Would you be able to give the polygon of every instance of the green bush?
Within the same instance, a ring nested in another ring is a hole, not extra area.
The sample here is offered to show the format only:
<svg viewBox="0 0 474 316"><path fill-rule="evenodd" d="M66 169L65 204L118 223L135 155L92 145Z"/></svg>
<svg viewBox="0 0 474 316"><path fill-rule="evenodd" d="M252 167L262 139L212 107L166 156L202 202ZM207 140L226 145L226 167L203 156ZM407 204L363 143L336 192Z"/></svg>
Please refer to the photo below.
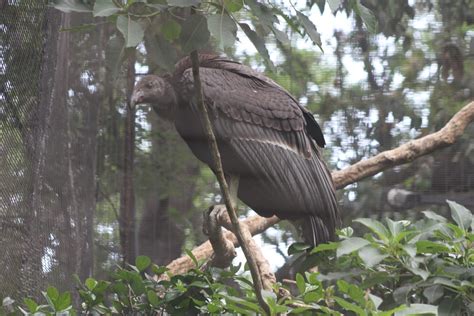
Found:
<svg viewBox="0 0 474 316"><path fill-rule="evenodd" d="M303 258L303 267L318 266L318 272L306 272L296 275L293 289L281 284L275 284L275 291L266 291L264 295L273 314L286 313L309 315L406 315L415 314L468 315L474 313L474 221L471 212L457 203L448 201L451 211L452 222L441 216L429 211L424 212L425 219L417 222L385 220L385 223L366 218L354 220L367 228L369 232L362 237L354 237L352 228L345 228L338 233L342 241L321 245L311 250L301 244L293 244L288 251ZM119 269L112 273L110 281L87 279L83 283L78 279L81 305L73 308L70 292L60 293L53 287L49 287L43 294L45 301L42 305L27 297L21 304L9 298L3 300L4 310L10 314L62 314L66 315L85 314L159 314L166 313L174 315L187 314L233 314L252 315L263 312L256 299L248 273L240 274L238 265L226 270L212 268L202 271L202 265L188 252L197 267L184 275L170 275L168 279L158 281L150 277L148 272L160 276L167 273L166 268L153 265L149 258L141 256L136 259L135 265Z"/></svg>

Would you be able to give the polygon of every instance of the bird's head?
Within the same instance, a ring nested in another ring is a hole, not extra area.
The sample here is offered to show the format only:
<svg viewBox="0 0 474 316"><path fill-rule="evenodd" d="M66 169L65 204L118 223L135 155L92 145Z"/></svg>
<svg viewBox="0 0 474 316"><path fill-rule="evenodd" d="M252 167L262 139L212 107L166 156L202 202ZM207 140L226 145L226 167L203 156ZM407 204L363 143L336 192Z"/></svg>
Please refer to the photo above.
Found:
<svg viewBox="0 0 474 316"><path fill-rule="evenodd" d="M142 104L151 104L154 110L162 117L169 120L173 119L174 110L176 106L176 96L173 88L167 80L157 75L146 75L135 85L132 96L131 101L132 107Z"/></svg>

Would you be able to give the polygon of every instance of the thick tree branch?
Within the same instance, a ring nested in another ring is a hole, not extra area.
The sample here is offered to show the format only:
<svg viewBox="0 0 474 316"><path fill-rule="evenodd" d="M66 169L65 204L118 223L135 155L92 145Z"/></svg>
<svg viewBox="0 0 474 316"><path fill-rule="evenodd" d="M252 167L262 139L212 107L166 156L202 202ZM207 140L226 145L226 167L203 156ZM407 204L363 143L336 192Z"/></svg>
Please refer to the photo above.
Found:
<svg viewBox="0 0 474 316"><path fill-rule="evenodd" d="M389 168L412 161L417 158L455 143L463 134L467 126L474 121L474 101L465 106L439 131L421 138L409 142L397 148L383 152L371 158L359 162L343 170L332 172L332 177L336 188L341 189L350 184L371 176ZM258 216L253 216L241 221L248 227L249 231L253 236L261 233L278 222L280 220L275 216L270 218L266 218ZM173 261L167 266L172 274L182 274L195 266L190 258L186 256L177 259ZM207 241L192 251L196 258L199 260L212 256L213 252L211 244ZM237 246L237 240L231 232L226 232L225 236Z"/></svg>
<svg viewBox="0 0 474 316"><path fill-rule="evenodd" d="M341 171L334 171L332 175L336 188L339 189L365 178L372 176L386 169L412 161L415 159L433 152L434 151L446 147L455 143L459 137L463 134L465 129L474 119L474 101L465 106L439 131L418 139L413 140L394 149L383 152L371 158L359 162Z"/></svg>
<svg viewBox="0 0 474 316"><path fill-rule="evenodd" d="M224 200L234 231L245 255L252 277L256 295L259 303L266 313L270 314L269 308L262 295L262 291L264 287L259 271L257 263L252 254L249 244L251 243L252 235L249 233L245 234L240 225L234 206L235 206L231 198L230 191L225 178L219 151L206 106L204 105L203 95L199 73L199 57L197 51L193 51L190 56L192 63L192 67L195 91L196 92L197 102L201 112L206 135L209 143L212 159L214 163L214 169Z"/></svg>

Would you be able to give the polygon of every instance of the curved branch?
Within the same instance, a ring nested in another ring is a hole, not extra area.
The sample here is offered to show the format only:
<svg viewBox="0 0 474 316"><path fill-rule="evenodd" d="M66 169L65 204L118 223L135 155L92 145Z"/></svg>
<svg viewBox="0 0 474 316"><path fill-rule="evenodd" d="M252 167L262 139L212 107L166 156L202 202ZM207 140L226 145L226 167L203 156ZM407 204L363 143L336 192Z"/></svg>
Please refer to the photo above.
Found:
<svg viewBox="0 0 474 316"><path fill-rule="evenodd" d="M474 121L474 101L463 107L441 130L418 139L413 140L401 146L391 150L383 152L373 157L359 162L343 170L332 172L332 177L336 188L341 189L348 185L369 177L389 168L406 163L437 150L453 144L462 136L467 126ZM242 221L248 228L252 235L256 235L261 233L278 222L280 220L275 216L268 218L257 216L252 216ZM173 260L167 266L172 274L182 274L194 267L194 262L187 256ZM211 244L207 241L191 251L198 260L211 257L213 253ZM231 232L227 231L224 236L237 246L237 240Z"/></svg>

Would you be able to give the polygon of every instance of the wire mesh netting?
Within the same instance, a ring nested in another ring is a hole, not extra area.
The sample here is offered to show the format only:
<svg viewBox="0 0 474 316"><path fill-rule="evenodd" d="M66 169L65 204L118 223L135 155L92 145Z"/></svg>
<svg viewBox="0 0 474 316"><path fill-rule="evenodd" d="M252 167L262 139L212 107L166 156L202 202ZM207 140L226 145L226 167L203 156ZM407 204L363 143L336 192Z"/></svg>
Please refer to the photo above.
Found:
<svg viewBox="0 0 474 316"><path fill-rule="evenodd" d="M133 122L136 139L126 146L126 87L135 80L135 72L125 73L121 58L123 41L114 24L79 13L64 14L49 7L46 0L0 0L0 297L36 296L50 284L64 290L74 287L73 276L106 278L115 264L122 263L120 226L128 226L132 255L145 254L158 264L165 264L182 254L183 248L191 248L205 240L201 232L201 211L219 200L220 196L212 172L196 160L170 124L163 121L147 108L138 109ZM435 1L419 1L391 1L390 13L381 1L368 1L381 24L378 35L368 34L359 20L341 13L336 17L328 10L322 15L314 4L311 14L322 21L331 20L332 30L321 31L325 53L294 36L292 49L268 40L279 71L267 74L288 89L303 105L316 114L323 127L328 145L324 153L331 167L339 169L439 129L474 96L474 53L473 8L466 2ZM452 199L473 209L474 203L474 129L472 125L455 145L352 185L338 192L345 224L357 217L417 218L427 208L446 213L445 199ZM285 249L297 238L289 224L280 223L280 229L272 229L262 235L275 270L289 260ZM158 57L146 52L154 47L148 36L136 51L136 58L127 61L139 71L163 73ZM246 47L244 34L240 34L242 46L228 52L231 57L262 70L264 63L251 44ZM131 168L130 224L122 218L126 148L133 150ZM76 32L70 28L91 24Z"/></svg>
<svg viewBox="0 0 474 316"><path fill-rule="evenodd" d="M0 277L0 296L37 295L40 289L44 289L46 284L54 284L61 288L69 288L73 274L88 275L92 266L90 259L91 232L86 223L90 221L94 205L94 178L93 173L94 149L95 132L90 133L90 126L94 121L89 119L91 105L72 109L70 103L66 102L69 72L67 55L57 53L67 51L70 35L66 32L59 33L59 29L68 25L70 17L57 14L42 1L12 1L0 13L2 33L0 62L1 68L0 113L1 117L0 144L0 228L0 265L4 267ZM80 125L87 120L87 125Z"/></svg>

